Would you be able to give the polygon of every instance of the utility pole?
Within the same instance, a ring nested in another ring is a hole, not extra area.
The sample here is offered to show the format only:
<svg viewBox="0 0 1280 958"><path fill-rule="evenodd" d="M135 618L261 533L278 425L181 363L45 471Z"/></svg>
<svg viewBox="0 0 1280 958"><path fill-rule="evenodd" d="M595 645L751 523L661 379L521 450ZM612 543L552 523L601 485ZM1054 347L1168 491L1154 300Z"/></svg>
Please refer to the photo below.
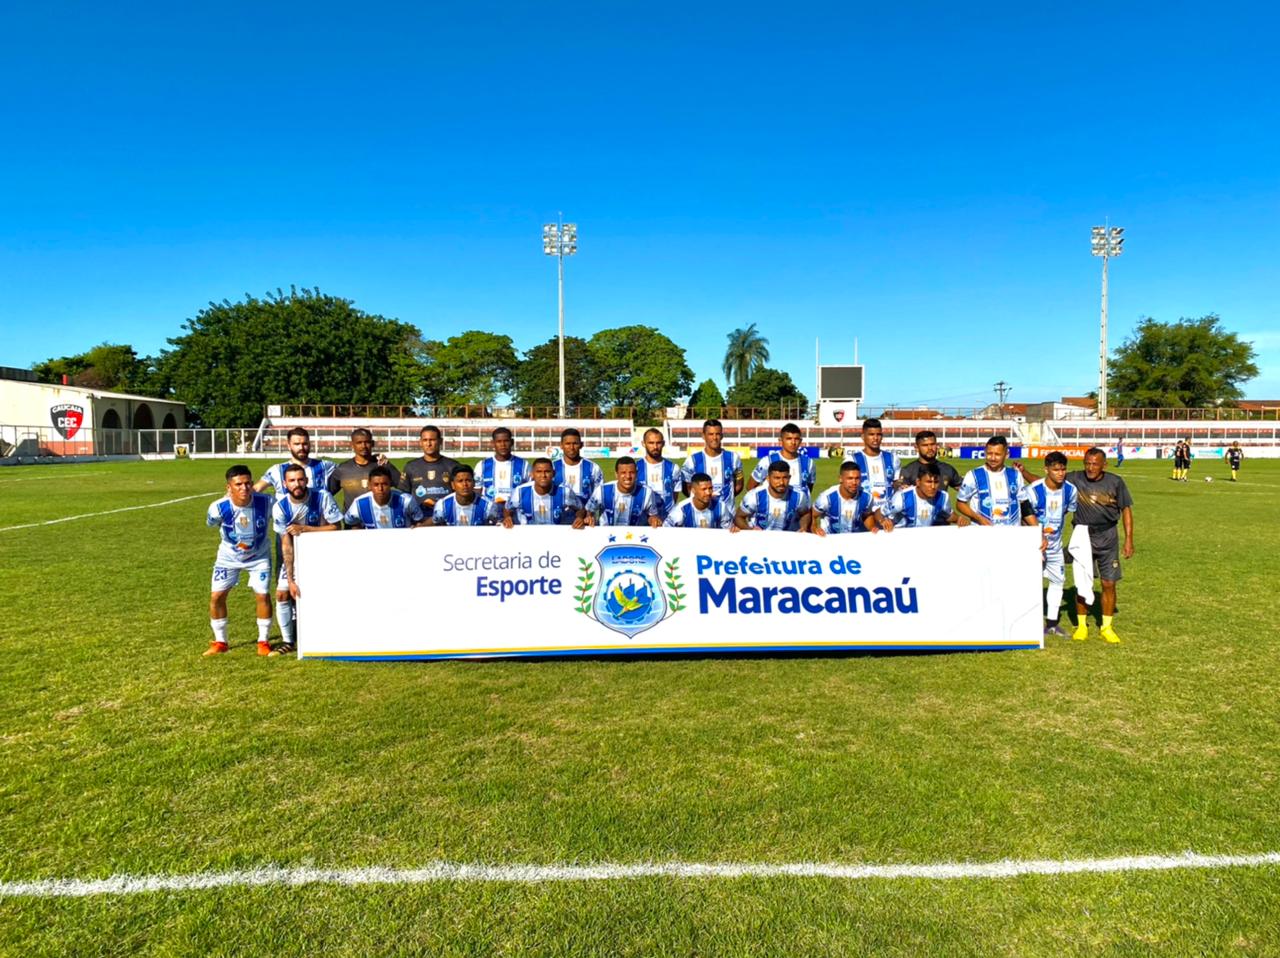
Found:
<svg viewBox="0 0 1280 958"><path fill-rule="evenodd" d="M1011 392L1011 388L1005 381L1001 380L994 385L994 390L998 395L998 414L999 418L1004 418L1004 402L1006 394Z"/></svg>

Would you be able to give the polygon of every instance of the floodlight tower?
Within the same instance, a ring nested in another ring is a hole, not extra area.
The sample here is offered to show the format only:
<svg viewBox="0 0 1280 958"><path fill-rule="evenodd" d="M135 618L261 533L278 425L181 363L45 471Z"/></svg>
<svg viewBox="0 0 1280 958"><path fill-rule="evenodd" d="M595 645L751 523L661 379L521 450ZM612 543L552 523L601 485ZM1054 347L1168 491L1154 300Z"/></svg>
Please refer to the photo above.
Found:
<svg viewBox="0 0 1280 958"><path fill-rule="evenodd" d="M577 250L577 224L563 222L561 217L556 223L543 225L543 240L544 254L557 257L558 263L559 373L559 418L564 419L566 414L565 363L564 338L564 258L575 254Z"/></svg>
<svg viewBox="0 0 1280 958"><path fill-rule="evenodd" d="M1099 378L1097 415L1099 419L1105 419L1107 415L1107 328L1108 306L1108 262L1111 257L1117 257L1122 254L1124 228L1107 226L1092 227L1091 255L1102 258L1102 274L1100 338Z"/></svg>

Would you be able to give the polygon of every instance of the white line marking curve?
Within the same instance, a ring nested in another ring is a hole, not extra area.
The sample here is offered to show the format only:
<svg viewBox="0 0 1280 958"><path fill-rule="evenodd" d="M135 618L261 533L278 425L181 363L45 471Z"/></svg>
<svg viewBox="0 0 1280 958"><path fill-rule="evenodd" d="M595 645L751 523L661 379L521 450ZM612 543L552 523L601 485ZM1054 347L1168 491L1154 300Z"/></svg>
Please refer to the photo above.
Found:
<svg viewBox="0 0 1280 958"><path fill-rule="evenodd" d="M4 532L52 525L76 520L158 507L203 498L211 498L216 494L210 493L202 493L154 503L124 507L117 509L85 514L76 515L38 522L4 527L0 527L0 532Z"/></svg>
<svg viewBox="0 0 1280 958"><path fill-rule="evenodd" d="M712 879L771 878L820 878L844 880L922 879L927 880L984 879L1196 869L1220 869L1280 865L1280 852L1232 855L1210 855L1188 852L1178 855L1150 855L1078 860L1007 860L983 863L960 862L927 864L745 863L705 863L687 862L575 865L495 865L437 862L418 868L373 867L340 869L269 866L251 870L173 875L118 875L100 879L65 878L0 883L0 897L56 898L194 891L233 887L325 885L412 885L443 882L527 884L629 880L651 878Z"/></svg>

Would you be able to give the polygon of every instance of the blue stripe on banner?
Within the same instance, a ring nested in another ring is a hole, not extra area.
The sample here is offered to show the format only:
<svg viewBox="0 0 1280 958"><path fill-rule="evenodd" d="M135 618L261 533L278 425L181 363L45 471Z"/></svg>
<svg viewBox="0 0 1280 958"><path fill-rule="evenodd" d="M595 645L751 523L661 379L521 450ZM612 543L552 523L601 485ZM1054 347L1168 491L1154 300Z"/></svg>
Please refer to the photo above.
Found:
<svg viewBox="0 0 1280 958"><path fill-rule="evenodd" d="M550 651L425 654L349 655L301 655L302 658L332 661L416 661L463 659L538 658L581 656L633 655L663 656L693 654L803 652L807 653L908 651L921 653L995 651L1038 650L1042 647L1038 644L925 646L905 644L890 644L870 646L848 645L825 645L821 646L801 645L724 647L720 646L668 648L628 647L620 648L572 649Z"/></svg>

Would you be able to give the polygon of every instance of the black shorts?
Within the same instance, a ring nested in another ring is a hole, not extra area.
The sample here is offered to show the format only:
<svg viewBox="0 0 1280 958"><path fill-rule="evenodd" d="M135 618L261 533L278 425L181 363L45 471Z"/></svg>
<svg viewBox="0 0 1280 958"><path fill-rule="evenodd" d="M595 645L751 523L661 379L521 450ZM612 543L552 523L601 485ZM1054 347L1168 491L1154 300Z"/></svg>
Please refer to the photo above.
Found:
<svg viewBox="0 0 1280 958"><path fill-rule="evenodd" d="M1115 527L1094 527L1090 526L1090 540L1095 573L1099 579L1115 582L1121 580L1123 574L1120 559L1119 537Z"/></svg>
<svg viewBox="0 0 1280 958"><path fill-rule="evenodd" d="M1179 457L1175 457L1174 463L1176 468L1183 469L1189 469L1191 464L1190 459Z"/></svg>

